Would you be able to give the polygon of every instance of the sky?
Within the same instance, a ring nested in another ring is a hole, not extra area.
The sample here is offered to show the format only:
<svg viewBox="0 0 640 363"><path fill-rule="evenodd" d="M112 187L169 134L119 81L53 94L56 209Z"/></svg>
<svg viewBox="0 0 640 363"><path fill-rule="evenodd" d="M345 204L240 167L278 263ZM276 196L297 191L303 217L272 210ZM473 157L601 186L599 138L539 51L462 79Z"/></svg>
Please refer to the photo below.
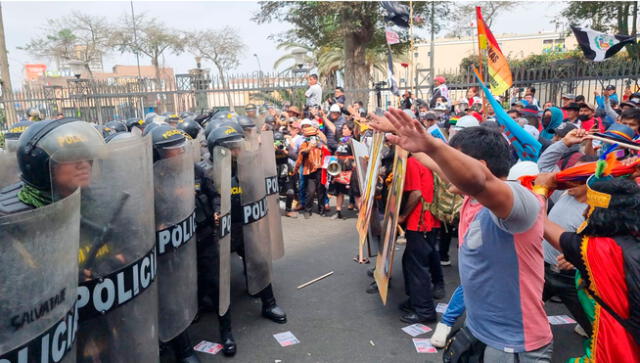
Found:
<svg viewBox="0 0 640 363"><path fill-rule="evenodd" d="M172 28L188 31L192 30L217 29L230 26L236 29L247 47L235 72L242 73L250 73L258 70L258 62L254 54L258 56L262 71L267 72L273 70L273 64L284 52L276 49L277 44L268 38L269 35L289 30L292 25L284 23L257 24L250 19L259 9L259 3L252 1L133 1L135 13L143 13L157 18ZM132 4L128 1L85 1L81 2L65 1L2 1L2 11L12 82L15 89L23 82L23 68L25 64L34 63L52 64L48 59L39 59L17 48L42 35L47 19L64 17L74 11L104 16L113 21L120 19L125 14L130 15ZM492 26L494 34L508 33L527 34L555 30L554 17L558 16L564 5L557 1L551 2L529 2L521 2L518 8L496 18ZM175 73L186 73L188 69L195 67L195 60L191 54L176 55L166 54L164 61L166 66L173 67ZM135 55L114 53L103 58L104 71L109 71L114 64L136 65ZM141 57L141 65L150 64L149 58ZM211 65L204 63L203 67L211 69Z"/></svg>

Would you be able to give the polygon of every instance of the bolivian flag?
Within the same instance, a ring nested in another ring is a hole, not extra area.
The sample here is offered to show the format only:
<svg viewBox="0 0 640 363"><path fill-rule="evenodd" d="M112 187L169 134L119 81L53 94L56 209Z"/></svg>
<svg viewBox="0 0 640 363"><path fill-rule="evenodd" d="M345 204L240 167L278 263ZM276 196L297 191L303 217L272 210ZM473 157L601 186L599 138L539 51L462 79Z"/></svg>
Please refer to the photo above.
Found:
<svg viewBox="0 0 640 363"><path fill-rule="evenodd" d="M479 5L476 9L478 33L478 40L480 49L485 49L487 52L487 61L489 77L488 81L491 91L495 95L499 95L504 93L512 84L512 75L506 58L503 54L496 40L487 26L484 22Z"/></svg>

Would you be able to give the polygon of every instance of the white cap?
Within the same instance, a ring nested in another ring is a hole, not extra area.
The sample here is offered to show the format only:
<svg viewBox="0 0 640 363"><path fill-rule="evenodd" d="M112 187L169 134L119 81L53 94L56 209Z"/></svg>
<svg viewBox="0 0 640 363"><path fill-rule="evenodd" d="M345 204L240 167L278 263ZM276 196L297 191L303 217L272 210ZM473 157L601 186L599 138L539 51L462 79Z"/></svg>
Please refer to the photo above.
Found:
<svg viewBox="0 0 640 363"><path fill-rule="evenodd" d="M512 166L507 177L507 180L516 180L520 177L528 175L536 175L539 173L539 169L536 163L532 161L520 161Z"/></svg>
<svg viewBox="0 0 640 363"><path fill-rule="evenodd" d="M313 126L313 122L309 119L305 119L307 118L303 119L300 123L300 126L301 128L305 126Z"/></svg>
<svg viewBox="0 0 640 363"><path fill-rule="evenodd" d="M446 105L442 103L438 103L435 108L432 109L435 111L445 111L447 110L447 106Z"/></svg>
<svg viewBox="0 0 640 363"><path fill-rule="evenodd" d="M523 126L524 130L532 136L537 140L539 137L539 130L533 126L528 124L527 124Z"/></svg>
<svg viewBox="0 0 640 363"><path fill-rule="evenodd" d="M341 111L341 109L339 105L338 104L335 104L331 105L331 106L329 110L331 112L336 112L340 113Z"/></svg>
<svg viewBox="0 0 640 363"><path fill-rule="evenodd" d="M478 121L475 117L468 115L461 117L456 123L455 128L459 130L466 128L479 126L480 125Z"/></svg>

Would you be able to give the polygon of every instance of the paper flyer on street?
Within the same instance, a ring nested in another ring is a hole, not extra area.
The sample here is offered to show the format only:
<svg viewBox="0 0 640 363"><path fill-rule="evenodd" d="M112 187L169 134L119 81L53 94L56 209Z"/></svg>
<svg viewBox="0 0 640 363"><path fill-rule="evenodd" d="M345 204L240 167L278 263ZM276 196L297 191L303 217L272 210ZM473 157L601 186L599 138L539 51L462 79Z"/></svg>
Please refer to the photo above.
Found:
<svg viewBox="0 0 640 363"><path fill-rule="evenodd" d="M223 347L221 344L207 341L203 340L195 346L194 345L194 350L197 351L214 355L221 351Z"/></svg>
<svg viewBox="0 0 640 363"><path fill-rule="evenodd" d="M415 337L422 334L430 332L432 329L422 324L414 324L402 328L403 331L413 337Z"/></svg>
<svg viewBox="0 0 640 363"><path fill-rule="evenodd" d="M420 353L437 353L437 348L433 347L430 341L430 339L426 338L413 338L413 342L417 352Z"/></svg>
<svg viewBox="0 0 640 363"><path fill-rule="evenodd" d="M282 347L293 345L300 343L300 341L289 331L280 333L272 335L274 336L274 337Z"/></svg>
<svg viewBox="0 0 640 363"><path fill-rule="evenodd" d="M448 306L448 304L440 303L438 303L435 310L436 310L436 312L443 314L446 310Z"/></svg>
<svg viewBox="0 0 640 363"><path fill-rule="evenodd" d="M558 325L571 324L576 323L576 321L570 317L566 315L560 315L556 316L548 316L548 320L551 325Z"/></svg>

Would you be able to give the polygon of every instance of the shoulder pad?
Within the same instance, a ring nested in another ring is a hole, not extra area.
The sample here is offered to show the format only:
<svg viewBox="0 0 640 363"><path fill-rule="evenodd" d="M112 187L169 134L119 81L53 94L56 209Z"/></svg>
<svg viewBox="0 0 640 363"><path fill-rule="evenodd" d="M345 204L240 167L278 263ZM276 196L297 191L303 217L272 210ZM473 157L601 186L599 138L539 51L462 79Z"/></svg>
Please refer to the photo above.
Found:
<svg viewBox="0 0 640 363"><path fill-rule="evenodd" d="M33 209L33 207L20 201L18 198L18 193L22 188L23 184L24 183L21 182L8 186L0 190L0 216L4 216L13 214Z"/></svg>

